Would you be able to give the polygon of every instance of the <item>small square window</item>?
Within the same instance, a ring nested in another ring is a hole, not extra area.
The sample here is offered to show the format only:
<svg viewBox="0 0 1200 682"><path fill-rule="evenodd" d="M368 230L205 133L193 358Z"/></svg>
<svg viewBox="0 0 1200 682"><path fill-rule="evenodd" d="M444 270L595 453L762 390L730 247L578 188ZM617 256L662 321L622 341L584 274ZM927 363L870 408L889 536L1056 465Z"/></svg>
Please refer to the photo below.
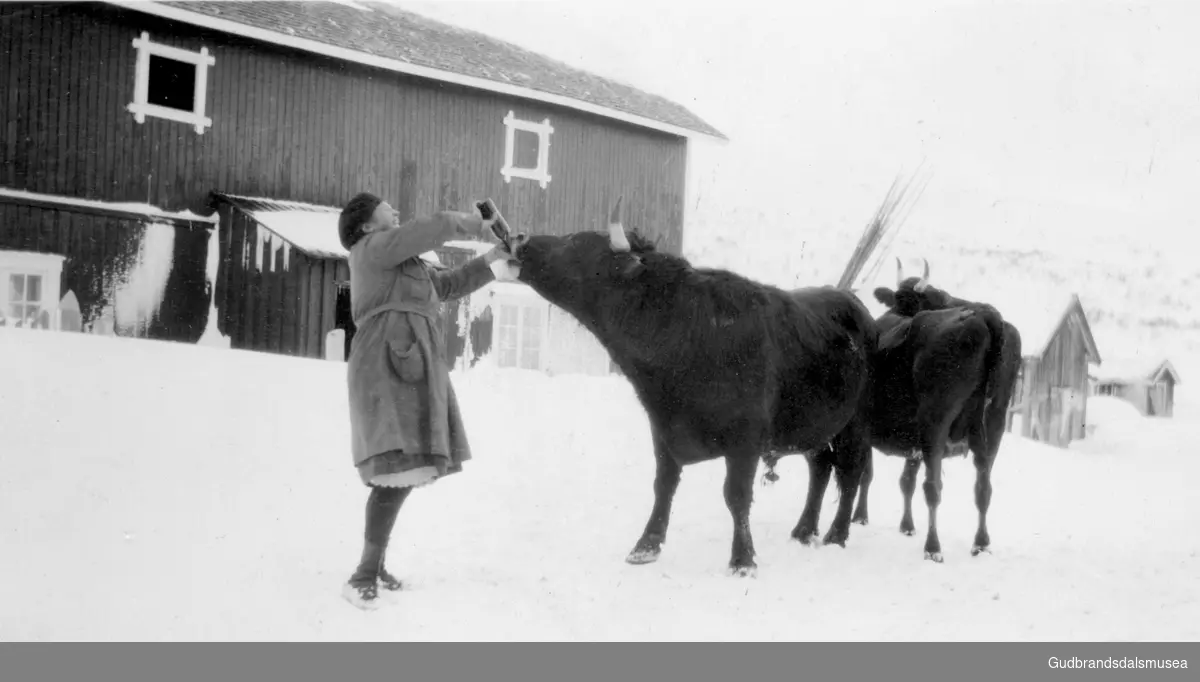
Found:
<svg viewBox="0 0 1200 682"><path fill-rule="evenodd" d="M147 99L148 103L189 113L194 111L195 105L196 65L151 54L150 59L148 89Z"/></svg>
<svg viewBox="0 0 1200 682"><path fill-rule="evenodd" d="M540 139L536 133L525 130L515 130L513 167L517 169L536 172L538 168L538 155Z"/></svg>
<svg viewBox="0 0 1200 682"><path fill-rule="evenodd" d="M132 42L137 52L133 102L126 107L134 116L135 122L144 123L146 115L193 125L200 135L213 124L206 115L207 79L209 68L216 63L206 48L194 52L150 41L148 33L144 32Z"/></svg>
<svg viewBox="0 0 1200 682"><path fill-rule="evenodd" d="M511 110L503 120L506 129L505 142L505 162L501 172L507 182L511 182L512 178L522 178L537 181L544 190L552 178L549 173L549 158L550 136L553 132L549 119L545 119L540 123L516 119Z"/></svg>

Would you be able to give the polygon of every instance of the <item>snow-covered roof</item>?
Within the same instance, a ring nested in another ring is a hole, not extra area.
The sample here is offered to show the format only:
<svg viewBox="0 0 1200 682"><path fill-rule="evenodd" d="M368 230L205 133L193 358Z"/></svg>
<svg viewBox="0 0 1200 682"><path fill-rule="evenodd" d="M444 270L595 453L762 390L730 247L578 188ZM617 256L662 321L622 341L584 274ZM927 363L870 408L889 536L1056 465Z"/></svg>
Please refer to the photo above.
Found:
<svg viewBox="0 0 1200 682"><path fill-rule="evenodd" d="M292 201L218 193L218 197L226 201L271 232L301 251L315 258L348 259L348 251L341 245L338 228L339 208ZM487 244L464 241L450 241L443 246L444 250L486 251L492 247ZM440 264L440 260L433 251L421 255L422 259Z"/></svg>
<svg viewBox="0 0 1200 682"><path fill-rule="evenodd" d="M112 202L79 198L68 196L31 192L0 187L0 200L5 199L15 203L43 204L54 207L61 207L68 210L72 208L118 214L123 214L152 221L195 223L208 223L215 224L218 220L216 214L209 216L201 216L188 210L180 211L170 211L148 204L132 202Z"/></svg>
<svg viewBox="0 0 1200 682"><path fill-rule="evenodd" d="M340 212L320 212L297 210L267 211L245 211L251 218L300 250L317 257L344 259L348 258L348 253L340 242L338 231L338 219Z"/></svg>
<svg viewBox="0 0 1200 682"><path fill-rule="evenodd" d="M1022 354L1026 357L1036 357L1044 354L1060 328L1072 314L1081 326L1085 342L1088 347L1089 361L1097 364L1101 362L1100 354L1081 302L1076 294L1048 295L1043 291L971 291L972 295L965 295L956 291L952 293L967 299L990 303L999 311L1006 321L1014 325L1021 335Z"/></svg>
<svg viewBox="0 0 1200 682"><path fill-rule="evenodd" d="M1175 383L1180 383L1180 378L1177 371L1169 360L1163 359L1152 360L1147 357L1110 359L1101 367L1093 367L1088 371L1091 377L1100 381L1115 381L1119 382L1142 381L1155 381L1162 375L1169 373L1174 379Z"/></svg>

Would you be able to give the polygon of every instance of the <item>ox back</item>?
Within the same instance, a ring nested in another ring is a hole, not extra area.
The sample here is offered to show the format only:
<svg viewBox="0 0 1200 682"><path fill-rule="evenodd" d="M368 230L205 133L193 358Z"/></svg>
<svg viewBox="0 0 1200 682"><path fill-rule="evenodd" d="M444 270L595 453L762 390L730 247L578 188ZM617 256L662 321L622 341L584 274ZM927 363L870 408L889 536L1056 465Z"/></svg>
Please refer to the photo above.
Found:
<svg viewBox="0 0 1200 682"><path fill-rule="evenodd" d="M626 234L616 218L619 204L609 225L609 237L585 231L562 237L543 235L520 239L515 251L522 264L521 277L541 295L565 310L594 334L626 376L647 413L655 450L654 504L643 534L626 560L638 564L656 560L665 541L670 510L683 465L723 456L726 463L725 500L735 523L730 565L736 574L749 574L755 567L749 517L755 472L761 457L806 451L811 474L808 501L792 536L807 542L814 538L821 500L833 469L842 492L839 510L825 540L843 545L848 536L855 489L870 452L869 418L871 357L877 340L875 322L855 295L828 287L787 291L752 281L729 271L695 268L682 258L660 253L637 233Z"/></svg>
<svg viewBox="0 0 1200 682"><path fill-rule="evenodd" d="M888 455L919 456L931 430L940 435L944 432L947 443L964 439L970 424L982 424L983 397L988 369L986 362L989 349L993 346L989 327L983 316L966 309L952 309L947 311L923 312L912 318L904 319L881 335L874 365L874 397L872 415L873 446Z"/></svg>
<svg viewBox="0 0 1200 682"><path fill-rule="evenodd" d="M945 455L972 452L977 473L975 491L979 519L972 555L987 551L990 545L986 516L991 497L990 473L1003 435L1011 394L1021 362L1020 334L992 306L958 299L928 285L924 278L901 279L897 290L878 288L874 295L891 309L877 320L882 333L874 365L875 408L872 415L873 443L882 453L909 457L899 481L905 504L900 530L909 536L915 532L910 505L921 464L927 469L924 490L930 516L925 548L925 557L940 562L942 558L936 520L941 490L941 460ZM864 468L854 520L866 524L868 491L874 472L870 461Z"/></svg>

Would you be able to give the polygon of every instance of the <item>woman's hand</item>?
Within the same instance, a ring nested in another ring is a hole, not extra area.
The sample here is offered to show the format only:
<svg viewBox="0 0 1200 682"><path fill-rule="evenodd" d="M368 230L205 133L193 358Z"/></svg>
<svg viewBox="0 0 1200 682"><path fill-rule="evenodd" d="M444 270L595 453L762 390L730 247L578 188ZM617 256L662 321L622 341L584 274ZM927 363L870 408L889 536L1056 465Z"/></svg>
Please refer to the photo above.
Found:
<svg viewBox="0 0 1200 682"><path fill-rule="evenodd" d="M474 206L472 214L474 219L478 220L480 225L480 235L484 241L496 241L496 236L492 228L497 222L496 218L488 219L483 218L479 206Z"/></svg>
<svg viewBox="0 0 1200 682"><path fill-rule="evenodd" d="M513 256L508 251L506 247L502 244L498 244L489 251L484 254L483 258L488 265L498 261L513 260Z"/></svg>
<svg viewBox="0 0 1200 682"><path fill-rule="evenodd" d="M521 269L520 263L509 253L504 245L498 245L482 256L498 281L518 281Z"/></svg>

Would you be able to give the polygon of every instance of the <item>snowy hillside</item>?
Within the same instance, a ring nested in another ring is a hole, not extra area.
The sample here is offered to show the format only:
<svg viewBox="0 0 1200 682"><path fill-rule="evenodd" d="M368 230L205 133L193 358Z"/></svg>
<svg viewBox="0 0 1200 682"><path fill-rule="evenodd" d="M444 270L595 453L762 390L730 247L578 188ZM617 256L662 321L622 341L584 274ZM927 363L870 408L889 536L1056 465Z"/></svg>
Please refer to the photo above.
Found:
<svg viewBox="0 0 1200 682"><path fill-rule="evenodd" d="M1012 220L984 215L988 222L1000 221L1002 226L986 230L964 217L961 230L939 229L921 221L927 200L923 198L888 250L874 254L885 258L875 279L861 285L860 295L878 312L870 291L877 286L895 287L895 256L903 258L909 275L918 275L920 258L928 259L934 284L961 296L993 303L1003 312L1018 306L1042 304L1045 299L1060 300L1074 292L1079 295L1090 320L1102 357L1139 358L1146 362L1169 357L1188 381L1200 368L1200 305L1200 271L1190 251L1174 241L1141 240L1136 221L1121 229L1098 229L1089 235L1080 216L1063 216L1064 221L1045 228L1012 216ZM697 227L688 235L687 254L696 264L731 268L760 280L787 287L835 283L891 180L882 177L875 193L861 191L858 212L823 224L810 216L795 216L780 208L720 208L721 198L712 198L713 214L696 217Z"/></svg>
<svg viewBox="0 0 1200 682"><path fill-rule="evenodd" d="M476 370L455 378L477 456L465 473L414 494L395 531L393 569L412 585L387 608L365 614L340 601L339 588L358 558L364 491L350 465L343 364L137 340L0 328L0 430L5 445L0 453L0 640L637 640L641 639L896 640L1195 640L1200 638L1200 537L1193 531L1200 504L1193 490L1200 466L1192 448L1200 422L1194 397L1181 389L1176 420L1150 422L1111 408L1084 450L1058 451L1009 436L997 464L991 522L994 554L972 559L968 552L975 525L970 462L948 461L940 527L946 564L923 561L920 540L899 535L898 463L878 458L870 527L854 526L848 548L805 549L787 539L801 509L807 476L802 460L786 459L775 486L757 489L752 521L761 564L757 580L726 577L730 522L720 492L723 467L715 462L686 469L674 511L670 541L659 564L635 567L622 562L650 511L652 466L645 418L624 380L546 376L513 371ZM822 517L826 529L835 501L831 490ZM924 505L917 502L916 521L923 528Z"/></svg>

